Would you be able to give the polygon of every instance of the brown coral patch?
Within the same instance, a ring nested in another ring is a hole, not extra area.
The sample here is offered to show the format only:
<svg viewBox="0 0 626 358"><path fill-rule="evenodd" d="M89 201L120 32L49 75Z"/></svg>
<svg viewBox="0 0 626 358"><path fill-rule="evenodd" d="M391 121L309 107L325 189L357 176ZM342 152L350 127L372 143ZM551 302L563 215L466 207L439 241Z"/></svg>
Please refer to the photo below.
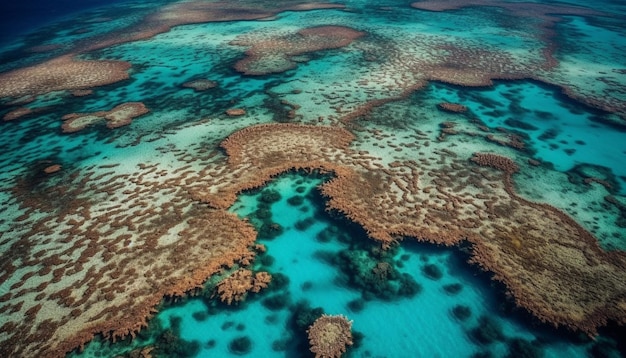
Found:
<svg viewBox="0 0 626 358"><path fill-rule="evenodd" d="M196 79L198 80L194 80L186 82L181 85L183 86L181 87L194 89L195 91L200 92L208 90L214 88L218 86L217 82L206 79Z"/></svg>
<svg viewBox="0 0 626 358"><path fill-rule="evenodd" d="M33 110L27 107L20 107L10 111L3 116L3 120L6 121L11 121L22 117L33 113Z"/></svg>
<svg viewBox="0 0 626 358"><path fill-rule="evenodd" d="M321 191L328 198L327 209L339 212L364 227L370 237L386 246L403 237L412 237L437 244L456 245L465 239L473 245L471 262L495 274L495 279L504 282L516 303L544 321L593 334L609 320L626 323L626 312L623 298L626 293L626 282L622 279L626 261L626 254L619 252L603 252L595 238L562 212L548 205L529 202L514 193L512 175L520 169L512 159L489 153L475 153L469 162L442 152L435 167L423 158L424 165L410 160L382 165L366 153L353 151L348 147L353 137L343 129L286 124L252 126L235 133L222 143L228 155L228 165L217 172L209 169L201 175L217 178L211 186L190 189L194 198L219 208L226 208L233 203L239 191L260 186L273 176L291 169L319 170L334 173L334 178L321 186Z"/></svg>
<svg viewBox="0 0 626 358"><path fill-rule="evenodd" d="M228 116L233 117L242 116L246 114L246 112L244 109L240 108L233 108L227 110L226 113Z"/></svg>
<svg viewBox="0 0 626 358"><path fill-rule="evenodd" d="M227 151L229 163L234 164L243 164L249 161L259 164L259 168L280 164L280 159L301 159L305 158L316 159L325 158L325 153L335 149L346 149L355 137L349 131L339 128L292 124L268 124L248 127L232 134L220 144ZM255 143L250 142L249 138L255 138ZM311 153L304 150L310 149Z"/></svg>
<svg viewBox="0 0 626 358"><path fill-rule="evenodd" d="M111 84L128 78L129 63L120 61L91 61L75 60L75 55L134 41L143 40L168 31L175 26L198 23L260 19L269 17L284 11L305 11L319 9L343 8L343 5L327 3L310 3L303 1L280 1L269 4L260 4L256 2L209 2L197 0L174 4L160 8L157 12L149 15L137 24L121 30L79 42L64 55L52 59L36 65L3 73L0 73L0 98L13 98L25 96L34 96L54 91L69 90L85 90L95 87Z"/></svg>
<svg viewBox="0 0 626 358"><path fill-rule="evenodd" d="M480 73L491 72L499 76L490 76L491 79L505 79L530 78L545 82L546 80L538 72L551 70L557 67L559 63L555 53L558 48L558 44L555 40L556 34L555 25L562 20L562 16L613 16L607 13L585 7L563 4L550 4L527 2L510 2L498 0L426 0L412 3L411 6L417 9L440 12L438 11L455 10L470 7L483 6L504 9L508 14L521 20L528 19L535 19L539 21L537 39L544 44L541 52L543 63L521 71L522 76L520 78L520 71L480 71L472 73L464 72L460 73L451 69L446 69L437 76L431 78L455 84L465 85L491 85L489 79L480 75ZM560 84L564 94L571 98L603 111L618 114L622 120L626 117L626 110L623 99L618 96L599 95L568 84ZM496 69L499 64L495 59L483 64L490 68ZM451 56L457 60L461 57ZM452 78L451 82L447 78Z"/></svg>
<svg viewBox="0 0 626 358"><path fill-rule="evenodd" d="M320 26L301 30L294 34L264 39L241 37L230 44L250 47L246 52L246 57L235 64L235 70L247 75L263 75L282 72L293 68L297 65L293 58L297 56L317 51L340 48L348 45L365 34L350 28L339 26Z"/></svg>
<svg viewBox="0 0 626 358"><path fill-rule="evenodd" d="M70 55L66 55L35 65L6 72L0 74L0 97L16 98L29 95L30 96L56 91L85 89L114 83L128 78L127 70L131 67L128 62L105 60L101 61L77 60Z"/></svg>
<svg viewBox="0 0 626 358"><path fill-rule="evenodd" d="M43 172L46 174L53 174L59 172L62 168L63 167L59 164L53 164L49 166L48 166L43 169Z"/></svg>
<svg viewBox="0 0 626 358"><path fill-rule="evenodd" d="M131 123L134 118L141 116L150 112L143 103L139 102L129 102L117 106L105 114L104 117L107 123L107 127L112 129L127 125Z"/></svg>
<svg viewBox="0 0 626 358"><path fill-rule="evenodd" d="M90 113L74 113L66 115L61 118L65 121L62 126L63 133L71 133L79 131L102 121L106 121L106 126L111 129L116 128L130 124L134 118L141 116L150 112L142 102L129 102L117 106L109 111L101 111Z"/></svg>
<svg viewBox="0 0 626 358"><path fill-rule="evenodd" d="M315 354L315 358L339 358L342 354L346 352L347 347L353 345L351 327L352 329L352 321L349 321L345 316L339 315L334 316L326 315L321 315L307 330L310 346L310 351Z"/></svg>
<svg viewBox="0 0 626 358"><path fill-rule="evenodd" d="M77 132L95 124L102 121L103 117L98 114L102 114L104 112L96 112L96 115L92 114L78 114L80 113L69 114L62 117L64 121L62 125L62 131L65 133L72 133Z"/></svg>
<svg viewBox="0 0 626 358"><path fill-rule="evenodd" d="M267 287L271 280L271 275L266 272L259 272L254 275L249 269L240 268L218 283L216 289L221 301L230 305L234 302L242 302L247 296L248 292L253 292L258 293L262 289Z"/></svg>
<svg viewBox="0 0 626 358"><path fill-rule="evenodd" d="M510 54L492 49L487 49L476 47L463 47L452 44L442 44L433 47L440 53L441 60L425 68L423 72L429 80L440 81L461 86L468 86L475 87L490 86L493 84L492 80L497 79L509 80L520 79L527 77L527 68L521 66L514 60ZM454 59L454 61L447 60Z"/></svg>
<svg viewBox="0 0 626 358"><path fill-rule="evenodd" d="M444 102L438 104L437 107L441 110L448 112L455 113L463 113L467 112L467 107L463 105L455 103Z"/></svg>
<svg viewBox="0 0 626 358"><path fill-rule="evenodd" d="M516 172L519 170L519 166L512 160L506 157L499 155L491 153L475 153L471 159L471 161L479 165L484 166L490 167L501 170L507 173L511 174Z"/></svg>
<svg viewBox="0 0 626 358"><path fill-rule="evenodd" d="M539 18L547 20L555 21L551 14L568 15L577 15L581 16L590 15L598 15L602 13L588 8L576 6L559 4L547 4L528 2L509 2L498 0L424 0L410 4L413 8L430 11L437 11L456 10L467 7L484 6L489 6L502 8L511 12L516 16L522 17Z"/></svg>
<svg viewBox="0 0 626 358"><path fill-rule="evenodd" d="M626 261L624 252L604 252L593 237L569 217L549 205L530 202L514 194L512 174L518 169L513 159L477 152L474 161L448 151L433 151L434 160L426 156L386 163L366 152L350 149L355 136L343 128L285 124L251 126L231 135L221 143L226 155L216 150L206 154L201 170L184 166L171 172L156 165L139 165L132 174L119 174L109 165L82 169L81 173L60 173L34 187L22 181L11 190L24 213L12 228L20 233L1 242L0 279L10 281L13 294L0 302L0 309L6 322L0 326L0 356L61 356L90 340L99 331L112 338L133 334L143 326L163 296L180 295L201 285L212 273L250 261L256 233L248 223L223 210L232 205L240 191L262 185L276 175L293 169L314 170L335 174L333 179L321 186L329 211L338 212L363 226L372 238L384 246L404 237L445 245L455 245L466 239L471 245L472 262L489 271L506 286L516 303L542 320L592 334L610 320L626 323L626 283L623 279ZM253 293L266 285L270 276L261 273L247 278L246 289ZM178 157L183 161L188 155L181 150ZM50 215L29 215L35 211ZM384 275L384 267L377 267L379 273Z"/></svg>

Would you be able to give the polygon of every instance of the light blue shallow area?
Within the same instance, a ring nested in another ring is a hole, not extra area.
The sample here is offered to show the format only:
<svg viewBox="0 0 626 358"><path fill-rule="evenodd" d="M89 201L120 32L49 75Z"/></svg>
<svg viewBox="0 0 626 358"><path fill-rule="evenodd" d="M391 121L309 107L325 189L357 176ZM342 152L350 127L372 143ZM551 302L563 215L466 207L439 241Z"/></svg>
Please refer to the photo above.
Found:
<svg viewBox="0 0 626 358"><path fill-rule="evenodd" d="M530 138L526 142L531 150L535 151L534 157L539 160L553 164L555 169L564 172L580 164L590 164L609 168L618 178L622 194L626 193L626 145L624 130L599 122L594 118L601 118L603 115L570 100L558 93L558 89L530 81L517 81L515 82L498 82L493 87L473 90L459 89L441 84L433 85L429 95L440 98L442 102L455 102L465 105L475 117L493 129L500 127L525 134ZM506 121L515 120L531 127L524 128Z"/></svg>
<svg viewBox="0 0 626 358"><path fill-rule="evenodd" d="M363 311L353 313L348 306L349 302L360 297L360 293L340 280L340 269L324 258L336 256L341 251L367 238L349 231L353 244L334 239L326 243L316 240L317 233L330 226L344 227L331 218L319 219L304 232L293 228L297 221L305 219L322 209L319 204L307 199L301 207L295 208L285 201L293 195L298 181L305 180L304 185L311 189L322 180L301 179L298 175L286 175L269 184L269 188L279 190L283 199L272 206L273 220L285 228L284 234L272 240L261 240L275 260L269 271L283 273L290 278L289 290L292 304L305 299L314 307L322 307L327 314L343 314L353 321L353 329L365 335L360 347L351 349L349 357L467 357L475 353L490 351L496 356L505 356L509 349L504 340L484 345L479 344L471 332L479 325L479 317L486 316L502 331L507 340L520 337L542 347L546 357L586 357L587 345L576 345L542 328L535 330L518 318L507 317L500 309L502 298L497 289L491 286L487 277L465 263L456 249L445 249L409 241L403 242L396 256L402 267L398 269L409 274L422 286L422 291L413 298L400 298L389 301L375 299L366 302ZM289 310L270 311L261 304L260 299L266 297L263 292L248 296L248 303L240 309L227 309L209 316L207 320L199 322L192 317L193 312L206 312L205 303L199 299L192 299L185 305L164 310L155 317L167 327L172 316L182 317L181 336L187 340L198 340L203 348L198 357L229 356L228 343L234 338L247 336L253 341L253 349L247 356L272 357L298 356L302 353L295 344L287 326L290 316ZM256 210L256 200L259 194L242 196L233 207L238 214L247 215ZM468 321L462 322L453 316L452 309L456 304L470 307L472 314ZM422 268L428 264L434 264L442 270L443 276L439 279L426 278ZM288 351L277 352L272 349L272 342L286 338L290 342ZM446 293L443 286L459 282L463 288L458 294ZM207 347L205 343L211 340L218 342L214 347Z"/></svg>

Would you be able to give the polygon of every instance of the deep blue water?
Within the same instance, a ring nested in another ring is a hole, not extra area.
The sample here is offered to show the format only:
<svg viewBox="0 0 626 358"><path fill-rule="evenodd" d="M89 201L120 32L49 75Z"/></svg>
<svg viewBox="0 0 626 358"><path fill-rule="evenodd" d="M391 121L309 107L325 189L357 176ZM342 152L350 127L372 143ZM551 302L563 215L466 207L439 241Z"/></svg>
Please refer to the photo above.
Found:
<svg viewBox="0 0 626 358"><path fill-rule="evenodd" d="M64 17L90 9L112 4L124 2L127 0L57 0L53 1L41 0L22 0L20 1L4 1L0 2L0 44L6 43L12 40L18 35L24 34L46 25Z"/></svg>

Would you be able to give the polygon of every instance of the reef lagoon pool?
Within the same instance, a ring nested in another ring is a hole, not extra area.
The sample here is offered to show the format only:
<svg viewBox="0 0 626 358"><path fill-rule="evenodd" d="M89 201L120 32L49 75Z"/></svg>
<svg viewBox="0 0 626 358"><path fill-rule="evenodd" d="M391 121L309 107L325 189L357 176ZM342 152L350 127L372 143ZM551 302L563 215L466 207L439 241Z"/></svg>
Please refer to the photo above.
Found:
<svg viewBox="0 0 626 358"><path fill-rule="evenodd" d="M626 356L626 119L626 6L615 2L463 0L419 1L166 1L112 2L1 5L5 20L0 51L0 184L0 355L6 357L616 357Z"/></svg>

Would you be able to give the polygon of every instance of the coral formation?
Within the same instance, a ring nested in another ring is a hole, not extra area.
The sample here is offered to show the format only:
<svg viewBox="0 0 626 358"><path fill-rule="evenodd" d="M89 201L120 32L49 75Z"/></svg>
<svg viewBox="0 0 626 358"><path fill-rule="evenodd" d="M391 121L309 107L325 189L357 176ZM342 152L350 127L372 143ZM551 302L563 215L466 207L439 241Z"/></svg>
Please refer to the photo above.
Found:
<svg viewBox="0 0 626 358"><path fill-rule="evenodd" d="M274 175L293 169L317 169L335 174L333 179L322 185L321 191L328 199L328 208L342 213L365 229L370 237L387 247L401 237L413 237L438 244L457 245L464 239L472 244L472 262L495 274L494 278L505 283L515 302L544 321L593 334L610 319L624 323L626 311L622 297L626 284L621 278L626 256L623 252L603 252L596 239L573 220L554 207L530 202L518 196L513 189L512 175L520 169L512 159L490 153L475 153L470 162L442 153L440 159L446 164L419 175L420 165L413 161L394 162L387 166L377 163L377 158L348 149L353 136L343 129L290 124L276 124L249 127L233 134L222 143L228 155L227 171L232 181L212 186L210 192L200 186L190 191L195 198L216 208L225 208L232 204L238 192L262 185ZM488 194L476 193L474 188L488 188ZM464 178L462 185L452 178ZM572 286L572 279L580 283Z"/></svg>
<svg viewBox="0 0 626 358"><path fill-rule="evenodd" d="M181 87L194 89L196 91L201 92L214 88L218 86L218 83L214 81L206 79L196 79L198 80L194 80L186 82L181 85L183 86Z"/></svg>
<svg viewBox="0 0 626 358"><path fill-rule="evenodd" d="M347 347L353 345L352 336L352 321L349 321L345 316L339 315L332 316L330 315L322 315L309 327L307 331L309 339L311 352L314 353L316 358L332 358L339 357L346 352Z"/></svg>
<svg viewBox="0 0 626 358"><path fill-rule="evenodd" d="M427 0L411 3L412 7L417 9L436 12L480 6L501 8L515 18L524 19L534 19L539 22L536 36L538 41L544 45L541 52L544 62L533 71L530 67L520 71L508 73L514 76L494 77L490 78L530 78L548 82L559 83L566 95L572 98L604 111L617 113L622 119L626 119L626 109L623 98L604 91L600 94L593 89L571 84L561 83L557 76L546 72L558 68L559 62L555 54L558 49L555 27L557 23L561 22L564 16L611 16L610 14L590 8L565 4L551 4L527 2L510 2L499 0L451 0L435 1ZM463 84L462 81L449 81L450 73L444 74L444 76L434 76L439 79L450 83ZM486 63L486 69L495 68ZM502 73L496 69L494 73Z"/></svg>
<svg viewBox="0 0 626 358"><path fill-rule="evenodd" d="M297 64L293 61L293 57L313 52L344 47L361 37L365 33L345 27L337 26L321 26L301 30L296 33L275 38L265 39L259 39L247 37L241 37L230 44L249 47L246 53L246 57L235 64L235 70L247 75L263 75L281 72L294 68Z"/></svg>
<svg viewBox="0 0 626 358"><path fill-rule="evenodd" d="M439 103L437 106L438 108L444 111L455 113L464 113L467 111L467 107L463 105L456 103L442 102L444 103Z"/></svg>
<svg viewBox="0 0 626 358"><path fill-rule="evenodd" d="M145 114L149 113L149 109L142 103L138 102L129 102L117 106L104 114L104 118L106 121L106 126L111 129L116 128L130 124L134 118L141 116Z"/></svg>
<svg viewBox="0 0 626 358"><path fill-rule="evenodd" d="M20 107L10 111L3 116L3 120L6 121L11 121L33 113L33 110L29 108L25 107Z"/></svg>
<svg viewBox="0 0 626 358"><path fill-rule="evenodd" d="M470 160L478 165L490 167L503 171L509 174L516 173L519 169L518 165L515 162L508 158L503 156L491 153L474 153L473 157Z"/></svg>
<svg viewBox="0 0 626 358"><path fill-rule="evenodd" d="M131 335L143 325L160 299L166 295L178 295L199 286L210 275L251 256L249 250L257 235L250 225L223 211L232 205L238 192L261 186L276 175L294 169L331 173L335 177L321 186L329 210L340 212L363 227L370 237L386 247L405 236L449 246L468 240L472 261L504 283L517 304L544 321L593 334L610 320L622 323L626 320L623 272L626 262L624 252L603 252L595 238L565 214L548 205L529 202L514 193L512 176L519 167L512 159L488 153L477 153L473 161L445 152L439 153L437 167L427 165L429 160L384 162L366 152L349 148L355 136L343 128L288 124L250 126L234 133L221 143L228 157L210 153L214 160L198 171L180 170L168 174L154 166L140 165L135 175L116 175L114 167L86 169L84 173L61 172L34 188L21 183L12 189L27 213L15 221L23 225L17 240L3 241L4 257L23 260L27 265L10 259L2 260L2 282L10 282L11 292L3 295L0 310L8 320L0 327L4 339L16 343L0 347L4 356L44 354L57 357L91 339L95 332L108 332L109 338ZM51 216L40 217L27 215L34 210L55 213ZM371 274L383 277L385 267L371 267ZM49 248L37 249L32 240L45 240ZM60 252L74 252L79 258L70 262ZM256 277L248 276L247 289L254 289ZM39 330L34 322L45 322L47 330ZM268 281L259 276L258 290ZM100 185L87 185L97 178L103 179ZM192 199L211 206L193 204Z"/></svg>
<svg viewBox="0 0 626 358"><path fill-rule="evenodd" d="M239 302L244 301L247 296L248 292L253 292L258 293L262 289L267 287L271 280L271 275L266 272L257 272L254 276L251 270L240 268L218 283L216 289L221 301L230 305L234 302Z"/></svg>
<svg viewBox="0 0 626 358"><path fill-rule="evenodd" d="M62 168L63 167L59 164L53 164L49 166L48 166L43 169L43 172L46 174L53 174L60 171Z"/></svg>
<svg viewBox="0 0 626 358"><path fill-rule="evenodd" d="M143 103L137 102L129 102L117 106L109 111L102 111L91 113L74 113L66 115L61 118L65 121L62 126L63 133L73 133L84 129L87 127L102 121L106 121L106 126L111 129L116 128L130 124L134 118L141 116L149 112L149 110Z"/></svg>
<svg viewBox="0 0 626 358"><path fill-rule="evenodd" d="M162 7L157 11L148 15L140 22L118 31L111 32L101 37L96 41L87 41L77 44L73 50L75 52L87 52L137 40L144 40L165 32L176 26L189 24L243 20L251 20L268 18L284 11L305 11L323 9L343 8L345 6L339 4L310 2L302 0L290 1L282 0L270 2L262 2L246 0L235 2L218 1L210 2L199 0L188 1L175 3Z"/></svg>

